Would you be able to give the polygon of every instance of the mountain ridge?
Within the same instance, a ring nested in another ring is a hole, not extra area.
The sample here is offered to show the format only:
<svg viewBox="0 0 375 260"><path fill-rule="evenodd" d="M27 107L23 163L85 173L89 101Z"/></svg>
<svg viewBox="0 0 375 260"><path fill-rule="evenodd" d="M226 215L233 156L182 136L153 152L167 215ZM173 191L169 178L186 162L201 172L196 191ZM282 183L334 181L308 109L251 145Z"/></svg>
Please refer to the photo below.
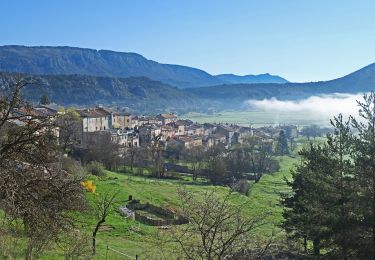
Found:
<svg viewBox="0 0 375 260"><path fill-rule="evenodd" d="M288 83L289 81L277 75L272 75L268 73L264 73L264 74L253 75L253 74L244 75L242 76L234 74L220 74L215 76L227 83L239 84L242 83L248 84L269 83L274 83L281 84Z"/></svg>
<svg viewBox="0 0 375 260"><path fill-rule="evenodd" d="M99 50L87 48L64 46L34 46L12 45L0 46L0 71L35 74L39 75L43 74L48 75L63 75L78 74L96 76L119 77L123 78L132 77L139 77L143 76L158 81L181 88L199 87L219 85L227 82L200 69L187 66L171 64L164 64L146 58L140 54L132 52L119 52L111 50Z"/></svg>
<svg viewBox="0 0 375 260"><path fill-rule="evenodd" d="M194 108L202 106L201 101L194 95L170 85L143 77L116 78L112 77L103 77L83 75L36 75L0 72L0 93L8 90L14 81L21 78L26 82L30 82L22 91L22 96L33 103L38 103L42 95L47 95L51 101L60 105L67 106L83 107L103 104L109 106L126 107L131 111L136 111L140 113L155 111L153 112L173 111L194 110Z"/></svg>

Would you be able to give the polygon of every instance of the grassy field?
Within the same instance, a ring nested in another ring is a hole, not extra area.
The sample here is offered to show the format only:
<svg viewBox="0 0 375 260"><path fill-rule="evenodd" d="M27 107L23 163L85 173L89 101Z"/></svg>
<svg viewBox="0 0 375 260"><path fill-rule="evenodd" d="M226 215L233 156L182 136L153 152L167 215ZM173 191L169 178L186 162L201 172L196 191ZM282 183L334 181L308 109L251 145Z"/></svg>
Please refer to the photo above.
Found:
<svg viewBox="0 0 375 260"><path fill-rule="evenodd" d="M135 259L136 254L142 259L173 259L174 253L174 247L173 242L163 249L160 243L161 239L170 238L169 231L150 226L125 218L119 214L117 210L120 205L125 205L129 195L132 195L134 199L139 199L143 203L147 202L172 209L180 207L177 193L178 189L183 187L199 195L206 190L216 189L223 194L228 188L210 185L202 179L193 181L189 175L177 180L164 180L138 176L126 173L107 172L107 176L101 179L94 176L90 177L97 186L97 192L99 196L108 192L119 192L117 202L113 209L113 213L108 218L103 229L99 232L97 238L97 255L94 259L118 259ZM292 156L279 157L281 168L277 173L263 176L258 183L252 183L249 196L236 193L233 198L233 203L246 203L244 210L248 216L259 216L267 213L266 224L257 229L255 235L260 239L268 239L271 233L275 234L274 239L281 239L284 234L278 226L282 221L282 213L283 209L280 204L280 194L290 192L285 182L285 178L290 178L290 170L298 160L294 153ZM96 222L96 218L91 209L91 213L81 214L77 216L80 229L86 234L88 255L90 251L91 235ZM20 239L16 240L3 240L2 248L8 248L8 252L0 252L0 259L19 251L24 247L25 240ZM57 247L49 249L40 259L64 259L63 250ZM94 205L97 195L87 193L90 204ZM297 140L300 148L307 141L303 139Z"/></svg>
<svg viewBox="0 0 375 260"><path fill-rule="evenodd" d="M181 116L181 118L189 119L195 122L202 123L234 123L244 125L251 125L255 127L267 126L268 125L291 124L299 126L304 126L314 124L326 126L329 124L329 117L320 116L307 112L303 111L290 113L286 112L264 111L225 111L219 113L213 114L189 113Z"/></svg>
<svg viewBox="0 0 375 260"><path fill-rule="evenodd" d="M121 252L135 259L135 255L139 255L141 259L163 259L162 255L165 254L167 259L173 259L173 244L169 245L167 250L162 250L160 243L160 236L168 237L168 231L160 231L157 227L153 227L141 224L135 221L124 218L115 210L112 215L107 219L105 230L99 232L97 238L98 254L96 259L105 259L106 254L109 259L132 259L126 257L117 252ZM116 208L120 205L124 205L130 194L136 199L169 208L176 208L179 204L177 193L178 188L183 187L198 194L206 190L212 189L216 189L220 192L225 192L227 188L213 186L201 181L192 181L189 177L182 180L162 180L135 176L128 174L122 174L111 172L107 172L107 178L100 180L92 176L92 178L97 186L97 192L100 194L107 192L119 191L118 201ZM269 214L267 218L267 224L259 228L256 235L260 238L267 239L273 231L276 233L276 238L283 236L282 232L277 226L282 222L282 209L279 204L280 198L280 193L289 192L284 180L290 176L290 170L297 159L289 157L280 157L281 167L280 171L274 174L263 176L259 182L252 184L251 191L249 196L238 194L234 194L233 203L246 203L245 213L251 216L258 216L265 213ZM95 223L95 216L86 214L79 216L82 229L89 235L92 230ZM60 249L52 249L41 259L61 259L63 256ZM92 203L95 199L95 195L87 194ZM106 251L108 245L111 249Z"/></svg>
<svg viewBox="0 0 375 260"><path fill-rule="evenodd" d="M129 195L136 199L169 208L178 208L179 204L177 190L182 187L199 194L206 190L216 189L223 194L228 188L209 185L202 181L194 181L189 177L179 180L162 180L112 172L107 172L107 176L102 180L94 176L90 177L97 186L98 195L110 192L119 191L118 200L112 213L108 218L103 229L97 234L97 255L94 259L135 259L136 254L142 259L173 259L174 253L174 246L171 242L164 247L160 244L161 238L166 239L170 238L169 231L146 225L123 217L116 210L121 205L125 205ZM260 239L267 239L274 231L276 240L284 235L278 227L282 220L282 208L279 204L280 200L280 193L289 192L284 179L290 177L290 170L297 159L289 157L280 157L281 169L275 174L263 176L259 182L252 184L249 196L234 193L233 203L246 203L245 213L250 216L257 216L267 213L266 224L257 229L255 235ZM95 224L95 214L91 213L77 215L80 228L87 234L88 256L90 252L90 236ZM1 246L7 248L8 252L0 252L0 259L20 251L24 248L25 241L21 239L10 240ZM49 248L39 259L64 259L63 251L60 247ZM87 193L90 204L94 205L97 195Z"/></svg>

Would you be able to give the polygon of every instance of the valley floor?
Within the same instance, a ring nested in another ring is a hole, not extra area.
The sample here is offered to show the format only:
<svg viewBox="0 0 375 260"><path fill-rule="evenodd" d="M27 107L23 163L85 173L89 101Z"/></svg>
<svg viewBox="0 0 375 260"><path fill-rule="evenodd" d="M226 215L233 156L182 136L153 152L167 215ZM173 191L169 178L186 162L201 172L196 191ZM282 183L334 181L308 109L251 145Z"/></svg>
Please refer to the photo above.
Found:
<svg viewBox="0 0 375 260"><path fill-rule="evenodd" d="M324 126L327 126L329 123L329 116L324 116L320 114L315 114L311 112L304 111L286 112L280 112L270 110L268 111L225 111L213 114L195 113L192 112L181 116L181 118L191 119L193 122L204 123L222 123L222 122L235 124L246 125L246 126L250 125L254 127L260 127L264 126L284 124L288 125L289 124L299 126L307 126L313 124Z"/></svg>
<svg viewBox="0 0 375 260"><path fill-rule="evenodd" d="M167 240L171 239L169 231L156 227L148 226L121 216L115 209L113 213L109 216L103 228L97 235L97 256L93 259L135 259L136 254L142 259L173 259L175 245ZM224 193L227 188L209 185L202 180L193 181L189 176L182 180L163 180L141 177L130 174L107 172L107 176L101 180L94 176L91 178L97 186L97 193L101 193L119 191L116 209L121 205L125 205L129 195L133 195L133 199L138 199L142 202L147 202L169 208L178 208L179 202L177 192L178 188L185 188L199 194L206 190L215 189ZM296 161L295 157L280 157L281 167L278 173L263 176L258 183L252 183L251 191L249 196L235 194L233 203L246 203L246 213L252 216L268 213L267 224L256 230L256 236L261 240L268 240L272 232L275 234L273 239L281 239L284 235L278 226L282 220L282 208L279 203L280 199L280 194L289 192L284 179L290 177L290 170ZM19 254L21 258L24 241L18 238L4 237L0 241L7 252L0 253L0 260L10 255ZM86 231L88 240L87 245L91 243L90 236L95 224L95 216L82 214L78 216L80 228ZM48 249L39 259L64 259L63 249L57 247ZM88 194L89 200L92 205L97 196L93 194ZM91 248L87 246L87 253L89 256Z"/></svg>
<svg viewBox="0 0 375 260"><path fill-rule="evenodd" d="M122 217L118 212L114 212L106 221L105 230L99 231L97 239L97 259L119 259L135 259L136 254L142 259L173 259L175 245L171 243L162 243L162 241L170 240L169 231L146 225ZM118 205L125 205L129 195L136 199L169 208L179 207L177 191L180 187L199 193L211 189L217 189L222 193L228 188L212 186L202 181L192 181L189 176L182 180L163 180L141 177L123 173L108 172L107 177L101 181L93 177L94 182L97 186L97 193L119 191ZM258 216L265 213L269 214L267 224L258 229L256 236L266 241L274 231L274 239L281 239L284 235L278 227L282 220L282 209L279 203L281 193L289 192L284 179L290 177L290 171L297 159L290 157L280 157L281 169L275 174L263 176L258 183L252 183L250 196L235 194L234 203L247 202L246 213L253 216ZM95 222L94 216L79 215L83 229L90 235ZM44 259L55 259L63 257L61 250L56 249L41 258ZM91 201L95 200L95 195L88 194Z"/></svg>

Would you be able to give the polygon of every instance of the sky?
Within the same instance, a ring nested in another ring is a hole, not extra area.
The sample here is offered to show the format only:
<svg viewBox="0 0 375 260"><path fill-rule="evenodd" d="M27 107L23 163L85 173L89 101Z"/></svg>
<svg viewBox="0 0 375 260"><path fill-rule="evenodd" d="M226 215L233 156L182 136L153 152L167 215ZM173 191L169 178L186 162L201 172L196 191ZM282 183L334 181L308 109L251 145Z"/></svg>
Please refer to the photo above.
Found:
<svg viewBox="0 0 375 260"><path fill-rule="evenodd" d="M41 0L0 0L0 45L55 46L71 46L139 53L147 58L163 63L178 64L200 68L212 74L231 73L240 75L266 73L276 74L295 82L304 82L326 80L340 77L375 62L375 1L371 0L179 0L67 0L60 1Z"/></svg>

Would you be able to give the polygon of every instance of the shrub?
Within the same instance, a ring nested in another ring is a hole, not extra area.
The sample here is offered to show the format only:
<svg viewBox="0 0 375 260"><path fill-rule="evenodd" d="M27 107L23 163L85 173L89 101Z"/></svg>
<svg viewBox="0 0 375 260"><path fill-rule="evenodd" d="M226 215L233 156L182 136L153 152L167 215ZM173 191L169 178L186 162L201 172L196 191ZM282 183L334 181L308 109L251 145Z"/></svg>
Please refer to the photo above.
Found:
<svg viewBox="0 0 375 260"><path fill-rule="evenodd" d="M247 180L245 179L241 179L231 185L232 192L233 191L235 191L245 195L249 195L250 187L250 186Z"/></svg>
<svg viewBox="0 0 375 260"><path fill-rule="evenodd" d="M82 167L80 163L72 158L62 156L60 159L62 169L74 175L81 176L83 179L86 174L86 170Z"/></svg>
<svg viewBox="0 0 375 260"><path fill-rule="evenodd" d="M92 180L86 180L88 181L81 182L81 186L88 192L95 193L96 191L96 186L93 182Z"/></svg>
<svg viewBox="0 0 375 260"><path fill-rule="evenodd" d="M105 169L102 163L96 161L92 161L86 165L86 168L88 172L89 173L96 176L105 176Z"/></svg>

